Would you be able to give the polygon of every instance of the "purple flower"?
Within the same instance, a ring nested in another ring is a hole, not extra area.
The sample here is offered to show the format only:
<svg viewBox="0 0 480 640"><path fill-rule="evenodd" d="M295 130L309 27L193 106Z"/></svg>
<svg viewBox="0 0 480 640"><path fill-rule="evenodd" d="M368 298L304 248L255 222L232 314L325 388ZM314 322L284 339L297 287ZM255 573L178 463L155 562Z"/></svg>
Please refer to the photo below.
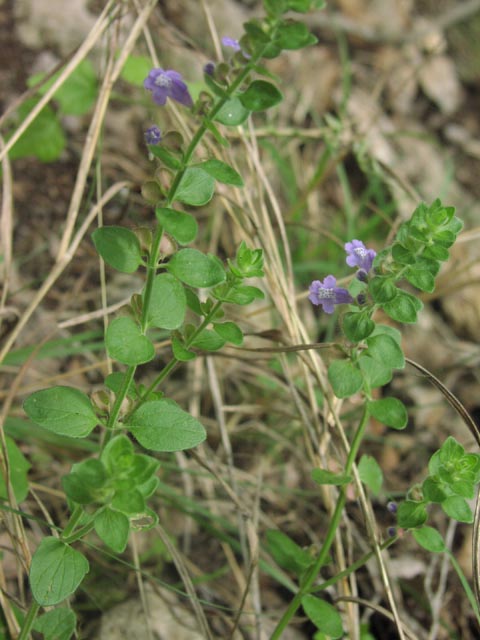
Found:
<svg viewBox="0 0 480 640"><path fill-rule="evenodd" d="M159 128L155 125L146 130L144 135L146 144L149 145L156 145L160 143L161 137L161 132Z"/></svg>
<svg viewBox="0 0 480 640"><path fill-rule="evenodd" d="M323 282L316 280L312 282L309 289L310 295L308 296L310 301L315 305L322 305L323 311L328 314L332 314L336 304L347 303L353 302L353 298L346 289L342 288L336 287L336 278L330 275L325 278Z"/></svg>
<svg viewBox="0 0 480 640"><path fill-rule="evenodd" d="M249 59L252 57L250 55L241 49L241 46L238 40L227 36L223 36L221 41L223 45L223 46L227 47L232 48L235 52L242 51L243 56L247 59Z"/></svg>
<svg viewBox="0 0 480 640"><path fill-rule="evenodd" d="M193 106L193 101L188 90L187 85L183 82L181 74L172 70L164 70L160 68L155 68L150 71L148 76L144 81L144 88L151 91L154 102L159 105L164 106L168 97L188 107Z"/></svg>
<svg viewBox="0 0 480 640"><path fill-rule="evenodd" d="M223 36L221 41L224 46L232 48L236 52L240 51L241 47L238 40L236 39L225 36L224 38Z"/></svg>
<svg viewBox="0 0 480 640"><path fill-rule="evenodd" d="M355 239L350 242L347 242L344 247L348 254L346 260L347 265L351 267L357 267L367 273L370 271L374 259L377 253L372 249L367 249L361 241Z"/></svg>
<svg viewBox="0 0 480 640"><path fill-rule="evenodd" d="M215 65L213 62L209 62L204 65L203 70L204 74L211 76L215 75L214 74L215 69Z"/></svg>

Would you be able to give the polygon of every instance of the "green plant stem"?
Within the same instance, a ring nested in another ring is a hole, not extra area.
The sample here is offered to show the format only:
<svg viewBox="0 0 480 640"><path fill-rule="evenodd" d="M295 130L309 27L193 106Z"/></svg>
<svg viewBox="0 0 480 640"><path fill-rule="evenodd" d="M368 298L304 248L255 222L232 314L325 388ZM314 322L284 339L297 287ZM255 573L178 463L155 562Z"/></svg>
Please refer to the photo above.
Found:
<svg viewBox="0 0 480 640"><path fill-rule="evenodd" d="M71 536L74 530L77 525L83 514L83 510L80 505L76 505L73 511L67 524L63 530L62 534L60 536L62 540Z"/></svg>
<svg viewBox="0 0 480 640"><path fill-rule="evenodd" d="M169 208L174 200L177 189L197 147L208 130L207 124L213 120L220 110L242 84L262 56L266 47L250 59L248 63L228 88L224 96L218 99L194 135L183 156L181 168L177 172L165 198L165 206ZM164 228L157 224L147 267L147 277L142 308L142 331L146 330L154 276L156 275L160 244ZM110 439L112 430L118 418L122 404L126 396L130 384L133 379L136 370L134 366L128 368L121 388L116 396L115 402L107 424L108 430L104 438L103 447ZM162 371L148 389L135 408L141 405L156 386L162 382L179 362L175 357ZM206 325L210 320L205 319L187 344L187 348L191 342ZM272 33L276 30L274 25Z"/></svg>
<svg viewBox="0 0 480 640"><path fill-rule="evenodd" d="M157 265L159 258L161 240L163 236L163 228L161 225L157 225L153 238L147 266L147 276L143 299L142 308L141 328L144 335L148 327L148 312L150 305L152 288L157 269Z"/></svg>
<svg viewBox="0 0 480 640"><path fill-rule="evenodd" d="M475 597L469 584L458 562L455 557L452 553L447 551L450 561L456 572L471 606L476 618L480 627L480 613Z"/></svg>
<svg viewBox="0 0 480 640"><path fill-rule="evenodd" d="M17 640L26 640L29 636L35 620L37 616L40 606L36 601L32 601L26 616L23 623L20 633Z"/></svg>
<svg viewBox="0 0 480 640"><path fill-rule="evenodd" d="M309 590L311 593L321 592L355 572L362 567L375 555L375 551L370 551L353 563L348 567L331 578ZM388 548L398 540L399 536L395 535L379 545L379 549L382 551Z"/></svg>
<svg viewBox="0 0 480 640"><path fill-rule="evenodd" d="M329 552L335 538L336 532L340 524L342 514L346 503L347 485L341 487L334 512L331 518L324 542L317 558L305 575L298 591L280 620L271 636L270 640L277 640L279 639L300 606L304 596L309 593L314 582L321 568L325 563ZM369 415L367 407L365 405L359 425L354 436L350 450L348 454L344 472L346 475L350 474L352 468L358 452L368 420Z"/></svg>
<svg viewBox="0 0 480 640"><path fill-rule="evenodd" d="M92 521L82 527L75 533L67 537L62 534L62 539L66 544L70 544L79 540L89 533L94 527L93 521Z"/></svg>
<svg viewBox="0 0 480 640"><path fill-rule="evenodd" d="M144 394L136 404L132 410L132 412L137 409L148 399L148 397L157 386L161 384L177 365L180 361L174 356L171 361L164 367L160 373L154 380L147 389ZM207 315L202 322L196 329L185 345L187 349L189 348L194 341L208 325L212 320L222 304L222 302L218 301Z"/></svg>

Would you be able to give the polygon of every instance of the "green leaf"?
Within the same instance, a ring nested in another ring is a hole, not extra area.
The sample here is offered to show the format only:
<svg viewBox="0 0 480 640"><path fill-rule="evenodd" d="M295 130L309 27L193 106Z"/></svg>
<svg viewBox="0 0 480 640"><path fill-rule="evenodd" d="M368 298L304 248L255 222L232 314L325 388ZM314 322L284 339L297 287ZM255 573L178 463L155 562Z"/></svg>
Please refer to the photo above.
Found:
<svg viewBox="0 0 480 640"><path fill-rule="evenodd" d="M152 63L149 57L141 56L129 55L126 60L121 72L121 77L126 81L135 86L142 87L145 79L152 68Z"/></svg>
<svg viewBox="0 0 480 640"><path fill-rule="evenodd" d="M201 423L192 416L170 401L164 400L159 400L145 403L136 410L128 421L129 429L141 445L147 449L155 451L170 452L188 449L196 446L205 440L206 436L205 430Z"/></svg>
<svg viewBox="0 0 480 640"><path fill-rule="evenodd" d="M435 279L433 275L429 272L425 270L420 269L415 265L408 269L405 273L405 279L418 289L430 293L434 291L435 287Z"/></svg>
<svg viewBox="0 0 480 640"><path fill-rule="evenodd" d="M324 600L309 594L302 598L301 603L305 613L317 628L317 629L331 638L335 639L343 637L343 630L341 617L336 608Z"/></svg>
<svg viewBox="0 0 480 640"><path fill-rule="evenodd" d="M96 75L93 65L90 60L84 58L76 67L66 80L56 92L53 97L58 103L62 114L67 115L82 115L88 112L94 104L98 94L98 87ZM58 72L44 84L40 88L37 92L41 95L45 94L59 77L60 72ZM35 84L45 75L42 73L34 76L29 79L27 83L30 87Z"/></svg>
<svg viewBox="0 0 480 640"><path fill-rule="evenodd" d="M361 480L372 492L375 496L379 494L383 483L383 473L375 458L369 455L362 455L358 467L359 476Z"/></svg>
<svg viewBox="0 0 480 640"><path fill-rule="evenodd" d="M176 241L183 245L188 244L196 238L198 230L198 225L195 218L191 214L181 211L167 208L157 207L155 212L157 219L167 233L171 235Z"/></svg>
<svg viewBox="0 0 480 640"><path fill-rule="evenodd" d="M350 483L352 480L352 476L344 474L339 473L335 473L328 470L318 468L314 468L311 473L311 477L313 481L320 485L330 485L341 486Z"/></svg>
<svg viewBox="0 0 480 640"><path fill-rule="evenodd" d="M176 278L168 273L156 275L153 281L147 319L150 326L171 330L176 329L182 325L184 321L186 312L186 297L184 288Z"/></svg>
<svg viewBox="0 0 480 640"><path fill-rule="evenodd" d="M269 15L278 16L287 11L287 6L285 0L263 0L263 3L265 10ZM296 0L304 4L310 0Z"/></svg>
<svg viewBox="0 0 480 640"><path fill-rule="evenodd" d="M65 607L59 607L45 613L36 619L33 625L33 630L42 634L46 640L70 640L75 630L76 624L76 617L72 610Z"/></svg>
<svg viewBox="0 0 480 640"><path fill-rule="evenodd" d="M92 237L96 250L106 263L117 270L123 273L134 273L142 262L140 243L136 235L128 229L118 226L106 226L97 229L92 233Z"/></svg>
<svg viewBox="0 0 480 640"><path fill-rule="evenodd" d="M370 317L370 312L349 312L344 315L342 327L347 338L351 341L357 343L368 337L375 330L375 324Z"/></svg>
<svg viewBox="0 0 480 640"><path fill-rule="evenodd" d="M214 323L213 325L214 331L226 341L238 346L242 345L243 341L243 332L237 324L233 322L225 322L223 323Z"/></svg>
<svg viewBox="0 0 480 640"><path fill-rule="evenodd" d="M229 303L240 305L242 306L247 305L257 299L264 299L265 295L259 288L247 285L238 285L223 295L219 291L215 290L214 295L217 299Z"/></svg>
<svg viewBox="0 0 480 640"><path fill-rule="evenodd" d="M395 299L399 291L394 284L393 277L376 276L369 282L368 289L374 301L379 304L383 304Z"/></svg>
<svg viewBox="0 0 480 640"><path fill-rule="evenodd" d="M27 496L29 491L28 476L28 470L31 465L13 440L8 435L5 439L8 458L8 463L9 479L15 498L18 503L22 502ZM3 474L0 474L0 498L9 501L9 496Z"/></svg>
<svg viewBox="0 0 480 640"><path fill-rule="evenodd" d="M175 192L173 199L192 206L201 206L207 204L213 197L215 185L215 180L205 171L199 167L187 167Z"/></svg>
<svg viewBox="0 0 480 640"><path fill-rule="evenodd" d="M224 281L226 276L223 266L219 260L215 257L210 255L206 255L195 249L187 248L179 251L171 258L167 265L167 269L176 277L187 285L200 288L205 288L214 286Z"/></svg>
<svg viewBox="0 0 480 640"><path fill-rule="evenodd" d="M100 460L95 458L88 459L80 463L73 465L71 473L62 479L62 484L66 494L72 500L80 504L89 504L95 501L100 491L107 481L107 475L106 470L103 464Z"/></svg>
<svg viewBox="0 0 480 640"><path fill-rule="evenodd" d="M399 504L397 515L397 520L398 524L401 528L410 529L423 526L427 519L428 515L424 502L416 502L407 500Z"/></svg>
<svg viewBox="0 0 480 640"><path fill-rule="evenodd" d="M24 157L35 157L42 162L54 162L60 157L66 145L66 139L61 125L54 111L47 105L40 112L27 128L10 150L9 157L12 160ZM18 109L19 119L22 123L37 103L37 99L31 99L24 102Z"/></svg>
<svg viewBox="0 0 480 640"><path fill-rule="evenodd" d="M188 361L192 360L196 358L196 354L193 352L188 350L177 337L173 336L172 339L172 348L173 354L176 359L180 361Z"/></svg>
<svg viewBox="0 0 480 640"><path fill-rule="evenodd" d="M146 506L145 500L141 492L137 488L127 489L128 490L123 489L116 492L111 504L112 508L120 512L129 517L137 517L145 512Z"/></svg>
<svg viewBox="0 0 480 640"><path fill-rule="evenodd" d="M325 0L286 0L286 10L297 11L295 12L305 13L311 10L316 10L323 9L326 5ZM278 0L272 0L274 3Z"/></svg>
<svg viewBox="0 0 480 640"><path fill-rule="evenodd" d="M422 528L416 529L412 532L414 539L425 549L433 553L438 553L446 551L447 549L443 539L439 532L434 528L427 526L423 526Z"/></svg>
<svg viewBox="0 0 480 640"><path fill-rule="evenodd" d="M445 492L442 487L442 483L438 479L434 477L428 476L422 484L422 490L423 496L426 501L436 503L440 503L444 501L447 496Z"/></svg>
<svg viewBox="0 0 480 640"><path fill-rule="evenodd" d="M402 369L405 365L405 359L401 348L394 338L386 334L379 334L368 338L367 341L368 349L362 353L367 354L375 360L382 364L394 369Z"/></svg>
<svg viewBox="0 0 480 640"><path fill-rule="evenodd" d="M106 377L104 382L105 386L116 394L118 394L123 386L124 378L124 373L120 372L113 372ZM137 398L138 396L134 381L132 380L128 387L127 396L130 398Z"/></svg>
<svg viewBox="0 0 480 640"><path fill-rule="evenodd" d="M215 116L214 120L226 126L237 126L243 124L248 119L250 112L242 103L239 98L235 97L233 99L227 100Z"/></svg>
<svg viewBox="0 0 480 640"><path fill-rule="evenodd" d="M360 356L358 362L359 366L370 388L376 388L384 385L391 381L392 377L392 368L384 363L369 356L366 351Z"/></svg>
<svg viewBox="0 0 480 640"><path fill-rule="evenodd" d="M254 80L246 90L246 91L239 96L239 98L243 106L251 111L255 112L262 111L274 106L282 101L283 97L282 93L272 84L263 80Z"/></svg>
<svg viewBox="0 0 480 640"><path fill-rule="evenodd" d="M316 43L318 40L309 30L307 26L303 23L291 20L287 20L280 23L276 31L274 43L281 48L287 50L297 50Z"/></svg>
<svg viewBox="0 0 480 640"><path fill-rule="evenodd" d="M414 263L416 259L415 254L401 244L397 242L392 245L392 256L395 261L401 264L410 265Z"/></svg>
<svg viewBox="0 0 480 640"><path fill-rule="evenodd" d="M81 392L71 387L58 386L36 392L27 398L24 404L24 409L28 416L37 424L57 434L78 438L87 436L98 423L98 419L88 397Z"/></svg>
<svg viewBox="0 0 480 640"><path fill-rule="evenodd" d="M313 559L307 551L303 549L284 533L278 530L268 530L266 533L267 549L279 566L288 571L300 574L312 564Z"/></svg>
<svg viewBox="0 0 480 640"><path fill-rule="evenodd" d="M408 420L408 416L407 411L404 405L399 399L390 397L368 402L368 410L373 417L387 426L400 430L406 427Z"/></svg>
<svg viewBox="0 0 480 640"><path fill-rule="evenodd" d="M240 175L236 170L226 163L216 159L211 159L204 162L199 166L216 180L222 183L239 187L243 187L244 183Z"/></svg>
<svg viewBox="0 0 480 640"><path fill-rule="evenodd" d="M151 361L155 355L154 345L142 332L140 328L132 318L128 317L120 317L113 320L108 327L106 332L105 341L107 351L110 357L126 365L133 366Z"/></svg>
<svg viewBox="0 0 480 640"><path fill-rule="evenodd" d="M102 541L110 548L117 553L122 553L125 549L127 545L130 529L130 525L128 517L122 513L111 509L107 507L96 515L94 522L95 531Z"/></svg>
<svg viewBox="0 0 480 640"><path fill-rule="evenodd" d="M159 159L164 163L166 167L175 171L179 169L182 165L182 164L179 158L164 146L160 144L155 145L151 144L153 145L148 145L148 149L151 154Z"/></svg>
<svg viewBox="0 0 480 640"><path fill-rule="evenodd" d="M398 322L407 323L415 323L417 319L418 304L414 301L421 302L412 296L402 291L397 289L398 292L396 297L392 300L383 304L383 308L387 315ZM423 305L420 302L420 309Z"/></svg>
<svg viewBox="0 0 480 640"><path fill-rule="evenodd" d="M43 606L52 606L62 601L75 592L84 577L89 570L89 564L86 558L79 552L57 538L51 537L46 537L41 542L32 558L29 577L32 594L37 603Z"/></svg>
<svg viewBox="0 0 480 640"><path fill-rule="evenodd" d="M450 496L441 503L442 508L448 516L460 522L469 523L473 523L473 514L471 509L466 500L459 496Z"/></svg>
<svg viewBox="0 0 480 640"><path fill-rule="evenodd" d="M328 378L335 394L339 398L346 398L351 396L358 392L361 388L363 383L363 377L361 372L348 360L335 360L330 365L328 369Z"/></svg>
<svg viewBox="0 0 480 640"><path fill-rule="evenodd" d="M220 335L213 331L208 330L204 329L188 346L193 347L207 351L215 351L223 347L225 343L225 341Z"/></svg>

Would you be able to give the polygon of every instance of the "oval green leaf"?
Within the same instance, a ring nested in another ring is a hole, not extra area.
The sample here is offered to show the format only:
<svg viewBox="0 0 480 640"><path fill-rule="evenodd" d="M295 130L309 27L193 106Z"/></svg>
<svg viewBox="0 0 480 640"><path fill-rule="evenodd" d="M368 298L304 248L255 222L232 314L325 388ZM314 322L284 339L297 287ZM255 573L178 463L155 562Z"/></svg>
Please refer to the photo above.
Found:
<svg viewBox="0 0 480 640"><path fill-rule="evenodd" d="M171 330L175 329L181 326L185 318L186 310L186 297L184 288L177 278L168 273L164 273L155 277L153 281L148 312L148 322L149 326Z"/></svg>
<svg viewBox="0 0 480 640"><path fill-rule="evenodd" d="M308 618L312 621L319 631L334 639L343 637L343 632L342 621L340 615L334 606L319 598L309 594L303 597L301 601L302 606Z"/></svg>
<svg viewBox="0 0 480 640"><path fill-rule="evenodd" d="M173 199L192 206L201 206L207 204L213 197L215 185L215 181L213 177L199 167L188 167L185 171L175 192Z"/></svg>
<svg viewBox="0 0 480 640"><path fill-rule="evenodd" d="M129 536L130 526L128 517L122 513L111 509L107 507L102 511L97 514L94 521L94 525L96 533L105 544L117 553L122 553L126 548Z"/></svg>
<svg viewBox="0 0 480 640"><path fill-rule="evenodd" d="M74 593L86 574L89 570L89 564L86 558L79 552L57 538L51 537L46 537L42 541L33 556L29 576L32 594L37 603L43 606L52 606L62 601Z"/></svg>
<svg viewBox="0 0 480 640"><path fill-rule="evenodd" d="M367 342L368 348L364 353L370 356L376 361L384 366L387 366L393 369L402 369L405 365L405 360L402 349L394 338L389 335L383 334L368 337Z"/></svg>
<svg viewBox="0 0 480 640"><path fill-rule="evenodd" d="M213 119L218 122L227 126L237 126L243 124L248 118L250 114L250 111L244 107L238 98L233 98L226 101Z"/></svg>
<svg viewBox="0 0 480 640"><path fill-rule="evenodd" d="M360 480L371 490L374 495L378 495L381 489L383 482L383 473L375 458L366 454L362 456L358 465L358 469Z"/></svg>
<svg viewBox="0 0 480 640"><path fill-rule="evenodd" d="M8 436L5 438L8 457L8 464L9 480L17 502L20 503L26 498L29 492L28 471L31 465L13 440ZM0 474L0 498L5 500L9 499L8 493L3 474Z"/></svg>
<svg viewBox="0 0 480 640"><path fill-rule="evenodd" d="M253 112L262 111L274 106L283 100L283 94L272 84L263 80L255 80L250 85L239 97L242 104L245 108Z"/></svg>
<svg viewBox="0 0 480 640"><path fill-rule="evenodd" d="M474 518L472 511L467 501L463 498L459 496L450 496L441 503L442 508L449 517L464 523L472 523Z"/></svg>
<svg viewBox="0 0 480 640"><path fill-rule="evenodd" d="M151 361L155 355L155 350L151 341L142 333L140 328L131 317L120 317L113 320L107 329L105 340L107 351L110 357L124 364L132 366L145 363Z"/></svg>
<svg viewBox="0 0 480 640"><path fill-rule="evenodd" d="M65 607L59 607L45 613L35 620L32 629L42 634L45 639L52 640L71 640L73 634L76 626L76 617L73 611Z"/></svg>
<svg viewBox="0 0 480 640"><path fill-rule="evenodd" d="M412 532L415 539L423 548L433 553L439 553L447 550L445 543L440 533L432 527L424 526L418 529L417 529Z"/></svg>
<svg viewBox="0 0 480 640"><path fill-rule="evenodd" d="M348 339L353 342L359 342L371 335L375 328L375 324L369 316L369 313L357 312L349 312L344 315L342 327L345 334Z"/></svg>
<svg viewBox="0 0 480 640"><path fill-rule="evenodd" d="M173 209L157 207L155 212L157 219L167 233L171 235L176 241L183 245L188 244L196 238L198 230L198 225L195 219L191 214L181 211Z"/></svg>
<svg viewBox="0 0 480 640"><path fill-rule="evenodd" d="M223 266L219 260L213 256L204 254L196 249L187 248L179 251L171 258L167 265L167 269L177 278L189 286L204 288L214 286L224 281L226 276Z"/></svg>
<svg viewBox="0 0 480 640"><path fill-rule="evenodd" d="M405 428L408 421L408 416L406 408L400 400L392 397L388 397L368 402L368 410L372 416L387 426L391 427L398 430Z"/></svg>
<svg viewBox="0 0 480 640"><path fill-rule="evenodd" d="M394 320L404 323L415 323L417 319L417 313L421 308L423 306L421 302L413 296L399 290L396 297L390 301L383 304L383 308L386 314Z"/></svg>
<svg viewBox="0 0 480 640"><path fill-rule="evenodd" d="M339 398L346 398L351 396L358 392L361 388L363 383L363 377L361 372L348 360L335 360L330 365L328 369L328 378L335 394Z"/></svg>
<svg viewBox="0 0 480 640"><path fill-rule="evenodd" d="M89 398L81 392L71 387L58 386L36 392L27 398L24 404L24 409L28 416L37 424L57 434L77 438L86 437L99 422Z"/></svg>
<svg viewBox="0 0 480 640"><path fill-rule="evenodd" d="M128 422L129 429L142 446L153 451L170 452L185 450L196 446L206 439L206 433L202 424L192 416L170 401L163 400L148 402L141 406L133 413Z"/></svg>
<svg viewBox="0 0 480 640"><path fill-rule="evenodd" d="M106 263L117 270L124 273L132 273L136 271L138 267L142 262L140 244L136 235L131 231L123 227L117 226L106 226L98 229L93 232L92 237L96 250Z"/></svg>
<svg viewBox="0 0 480 640"><path fill-rule="evenodd" d="M214 323L213 325L214 331L226 341L238 346L240 346L243 342L243 332L237 324L233 322L225 322L223 323Z"/></svg>
<svg viewBox="0 0 480 640"><path fill-rule="evenodd" d="M244 183L239 173L232 167L226 163L217 159L210 159L200 165L203 170L210 174L213 178L219 182L230 185L240 187L244 186Z"/></svg>
<svg viewBox="0 0 480 640"><path fill-rule="evenodd" d="M423 526L427 519L428 515L424 502L419 503L413 501L407 500L399 504L397 515L397 522L400 527L406 529L412 529L418 527Z"/></svg>

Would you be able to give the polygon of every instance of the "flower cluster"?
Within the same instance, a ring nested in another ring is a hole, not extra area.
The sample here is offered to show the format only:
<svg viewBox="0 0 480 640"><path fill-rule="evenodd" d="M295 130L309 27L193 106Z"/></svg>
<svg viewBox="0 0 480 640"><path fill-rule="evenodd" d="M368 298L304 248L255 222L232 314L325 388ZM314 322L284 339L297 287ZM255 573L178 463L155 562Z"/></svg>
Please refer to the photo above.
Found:
<svg viewBox="0 0 480 640"><path fill-rule="evenodd" d="M352 303L354 300L346 288L336 287L336 278L332 275L328 275L323 281L315 280L311 283L309 290L309 300L315 305L321 305L324 312L331 315L335 309L335 305L339 304ZM344 245L347 255L346 262L349 267L358 267L357 276L359 279L365 281L370 270L371 270L376 253L373 249L367 249L361 241L355 239Z"/></svg>

